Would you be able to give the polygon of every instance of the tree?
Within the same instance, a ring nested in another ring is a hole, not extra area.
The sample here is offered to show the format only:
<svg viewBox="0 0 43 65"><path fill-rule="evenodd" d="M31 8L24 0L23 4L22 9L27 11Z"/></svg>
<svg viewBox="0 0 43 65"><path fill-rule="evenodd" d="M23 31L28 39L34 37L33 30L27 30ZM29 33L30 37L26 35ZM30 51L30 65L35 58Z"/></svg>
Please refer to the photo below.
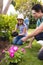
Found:
<svg viewBox="0 0 43 65"><path fill-rule="evenodd" d="M17 3L16 4L15 8L21 12L26 15L30 15L29 14L31 11L32 6L37 3L39 3L38 0L13 0Z"/></svg>
<svg viewBox="0 0 43 65"><path fill-rule="evenodd" d="M3 2L3 0L0 0L0 14L2 14Z"/></svg>
<svg viewBox="0 0 43 65"><path fill-rule="evenodd" d="M1 13L6 14L10 5L12 1L13 0L8 0L8 2L3 12Z"/></svg>

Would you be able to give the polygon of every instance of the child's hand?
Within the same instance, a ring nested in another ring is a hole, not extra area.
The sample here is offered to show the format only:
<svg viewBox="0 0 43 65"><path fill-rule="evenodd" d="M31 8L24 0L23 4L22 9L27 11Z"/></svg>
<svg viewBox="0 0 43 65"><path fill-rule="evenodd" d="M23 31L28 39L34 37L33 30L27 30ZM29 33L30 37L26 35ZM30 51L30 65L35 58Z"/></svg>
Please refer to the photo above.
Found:
<svg viewBox="0 0 43 65"><path fill-rule="evenodd" d="M17 31L13 30L12 33L16 32Z"/></svg>
<svg viewBox="0 0 43 65"><path fill-rule="evenodd" d="M27 37L23 37L21 40L25 42L27 39Z"/></svg>

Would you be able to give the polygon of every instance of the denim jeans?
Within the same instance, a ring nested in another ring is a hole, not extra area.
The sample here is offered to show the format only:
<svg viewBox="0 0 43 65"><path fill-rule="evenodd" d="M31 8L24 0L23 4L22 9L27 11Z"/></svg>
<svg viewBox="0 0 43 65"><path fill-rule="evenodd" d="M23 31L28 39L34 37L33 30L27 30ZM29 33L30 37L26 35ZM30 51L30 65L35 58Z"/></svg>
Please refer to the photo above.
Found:
<svg viewBox="0 0 43 65"><path fill-rule="evenodd" d="M39 34L35 36L35 39L38 40L36 41L43 40L43 32L39 33Z"/></svg>
<svg viewBox="0 0 43 65"><path fill-rule="evenodd" d="M20 35L16 36L17 37L13 38L13 44L20 45L24 44L22 43L24 42L20 39L26 36L23 35L19 36Z"/></svg>

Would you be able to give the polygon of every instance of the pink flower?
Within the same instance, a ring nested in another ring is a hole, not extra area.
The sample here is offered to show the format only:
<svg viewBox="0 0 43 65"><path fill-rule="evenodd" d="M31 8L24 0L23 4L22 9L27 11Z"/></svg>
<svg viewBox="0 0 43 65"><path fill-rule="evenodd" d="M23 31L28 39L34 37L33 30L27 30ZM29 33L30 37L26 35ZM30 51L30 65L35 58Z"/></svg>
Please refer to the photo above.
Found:
<svg viewBox="0 0 43 65"><path fill-rule="evenodd" d="M10 57L13 58L14 57L14 53L10 53Z"/></svg>
<svg viewBox="0 0 43 65"><path fill-rule="evenodd" d="M13 44L10 48L10 51L12 49L15 53L18 49L18 47L17 46L13 46Z"/></svg>
<svg viewBox="0 0 43 65"><path fill-rule="evenodd" d="M13 49L9 49L9 53L14 53L14 50Z"/></svg>
<svg viewBox="0 0 43 65"><path fill-rule="evenodd" d="M24 48L21 49L21 50L24 54L26 52Z"/></svg>
<svg viewBox="0 0 43 65"><path fill-rule="evenodd" d="M9 52L11 58L15 57L14 56L14 50L12 49L10 49Z"/></svg>
<svg viewBox="0 0 43 65"><path fill-rule="evenodd" d="M18 49L18 47L16 46L14 46L13 50L16 52Z"/></svg>
<svg viewBox="0 0 43 65"><path fill-rule="evenodd" d="M5 53L5 50L2 50L2 53Z"/></svg>
<svg viewBox="0 0 43 65"><path fill-rule="evenodd" d="M8 51L10 55L11 58L14 57L14 53L18 50L18 47L16 46L11 46L9 50Z"/></svg>
<svg viewBox="0 0 43 65"><path fill-rule="evenodd" d="M14 47L13 44L10 48L11 49L15 48Z"/></svg>

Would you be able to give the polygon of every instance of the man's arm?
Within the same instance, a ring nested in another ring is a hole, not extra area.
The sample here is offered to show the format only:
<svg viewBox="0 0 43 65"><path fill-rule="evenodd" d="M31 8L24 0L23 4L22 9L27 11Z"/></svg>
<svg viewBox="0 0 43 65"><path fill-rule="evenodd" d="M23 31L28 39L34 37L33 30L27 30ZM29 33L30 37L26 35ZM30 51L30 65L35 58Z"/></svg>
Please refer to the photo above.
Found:
<svg viewBox="0 0 43 65"><path fill-rule="evenodd" d="M22 41L26 41L27 39L35 36L41 32L43 31L43 23L41 23L40 26L35 29L34 32L33 32L29 35L23 38L22 37Z"/></svg>

